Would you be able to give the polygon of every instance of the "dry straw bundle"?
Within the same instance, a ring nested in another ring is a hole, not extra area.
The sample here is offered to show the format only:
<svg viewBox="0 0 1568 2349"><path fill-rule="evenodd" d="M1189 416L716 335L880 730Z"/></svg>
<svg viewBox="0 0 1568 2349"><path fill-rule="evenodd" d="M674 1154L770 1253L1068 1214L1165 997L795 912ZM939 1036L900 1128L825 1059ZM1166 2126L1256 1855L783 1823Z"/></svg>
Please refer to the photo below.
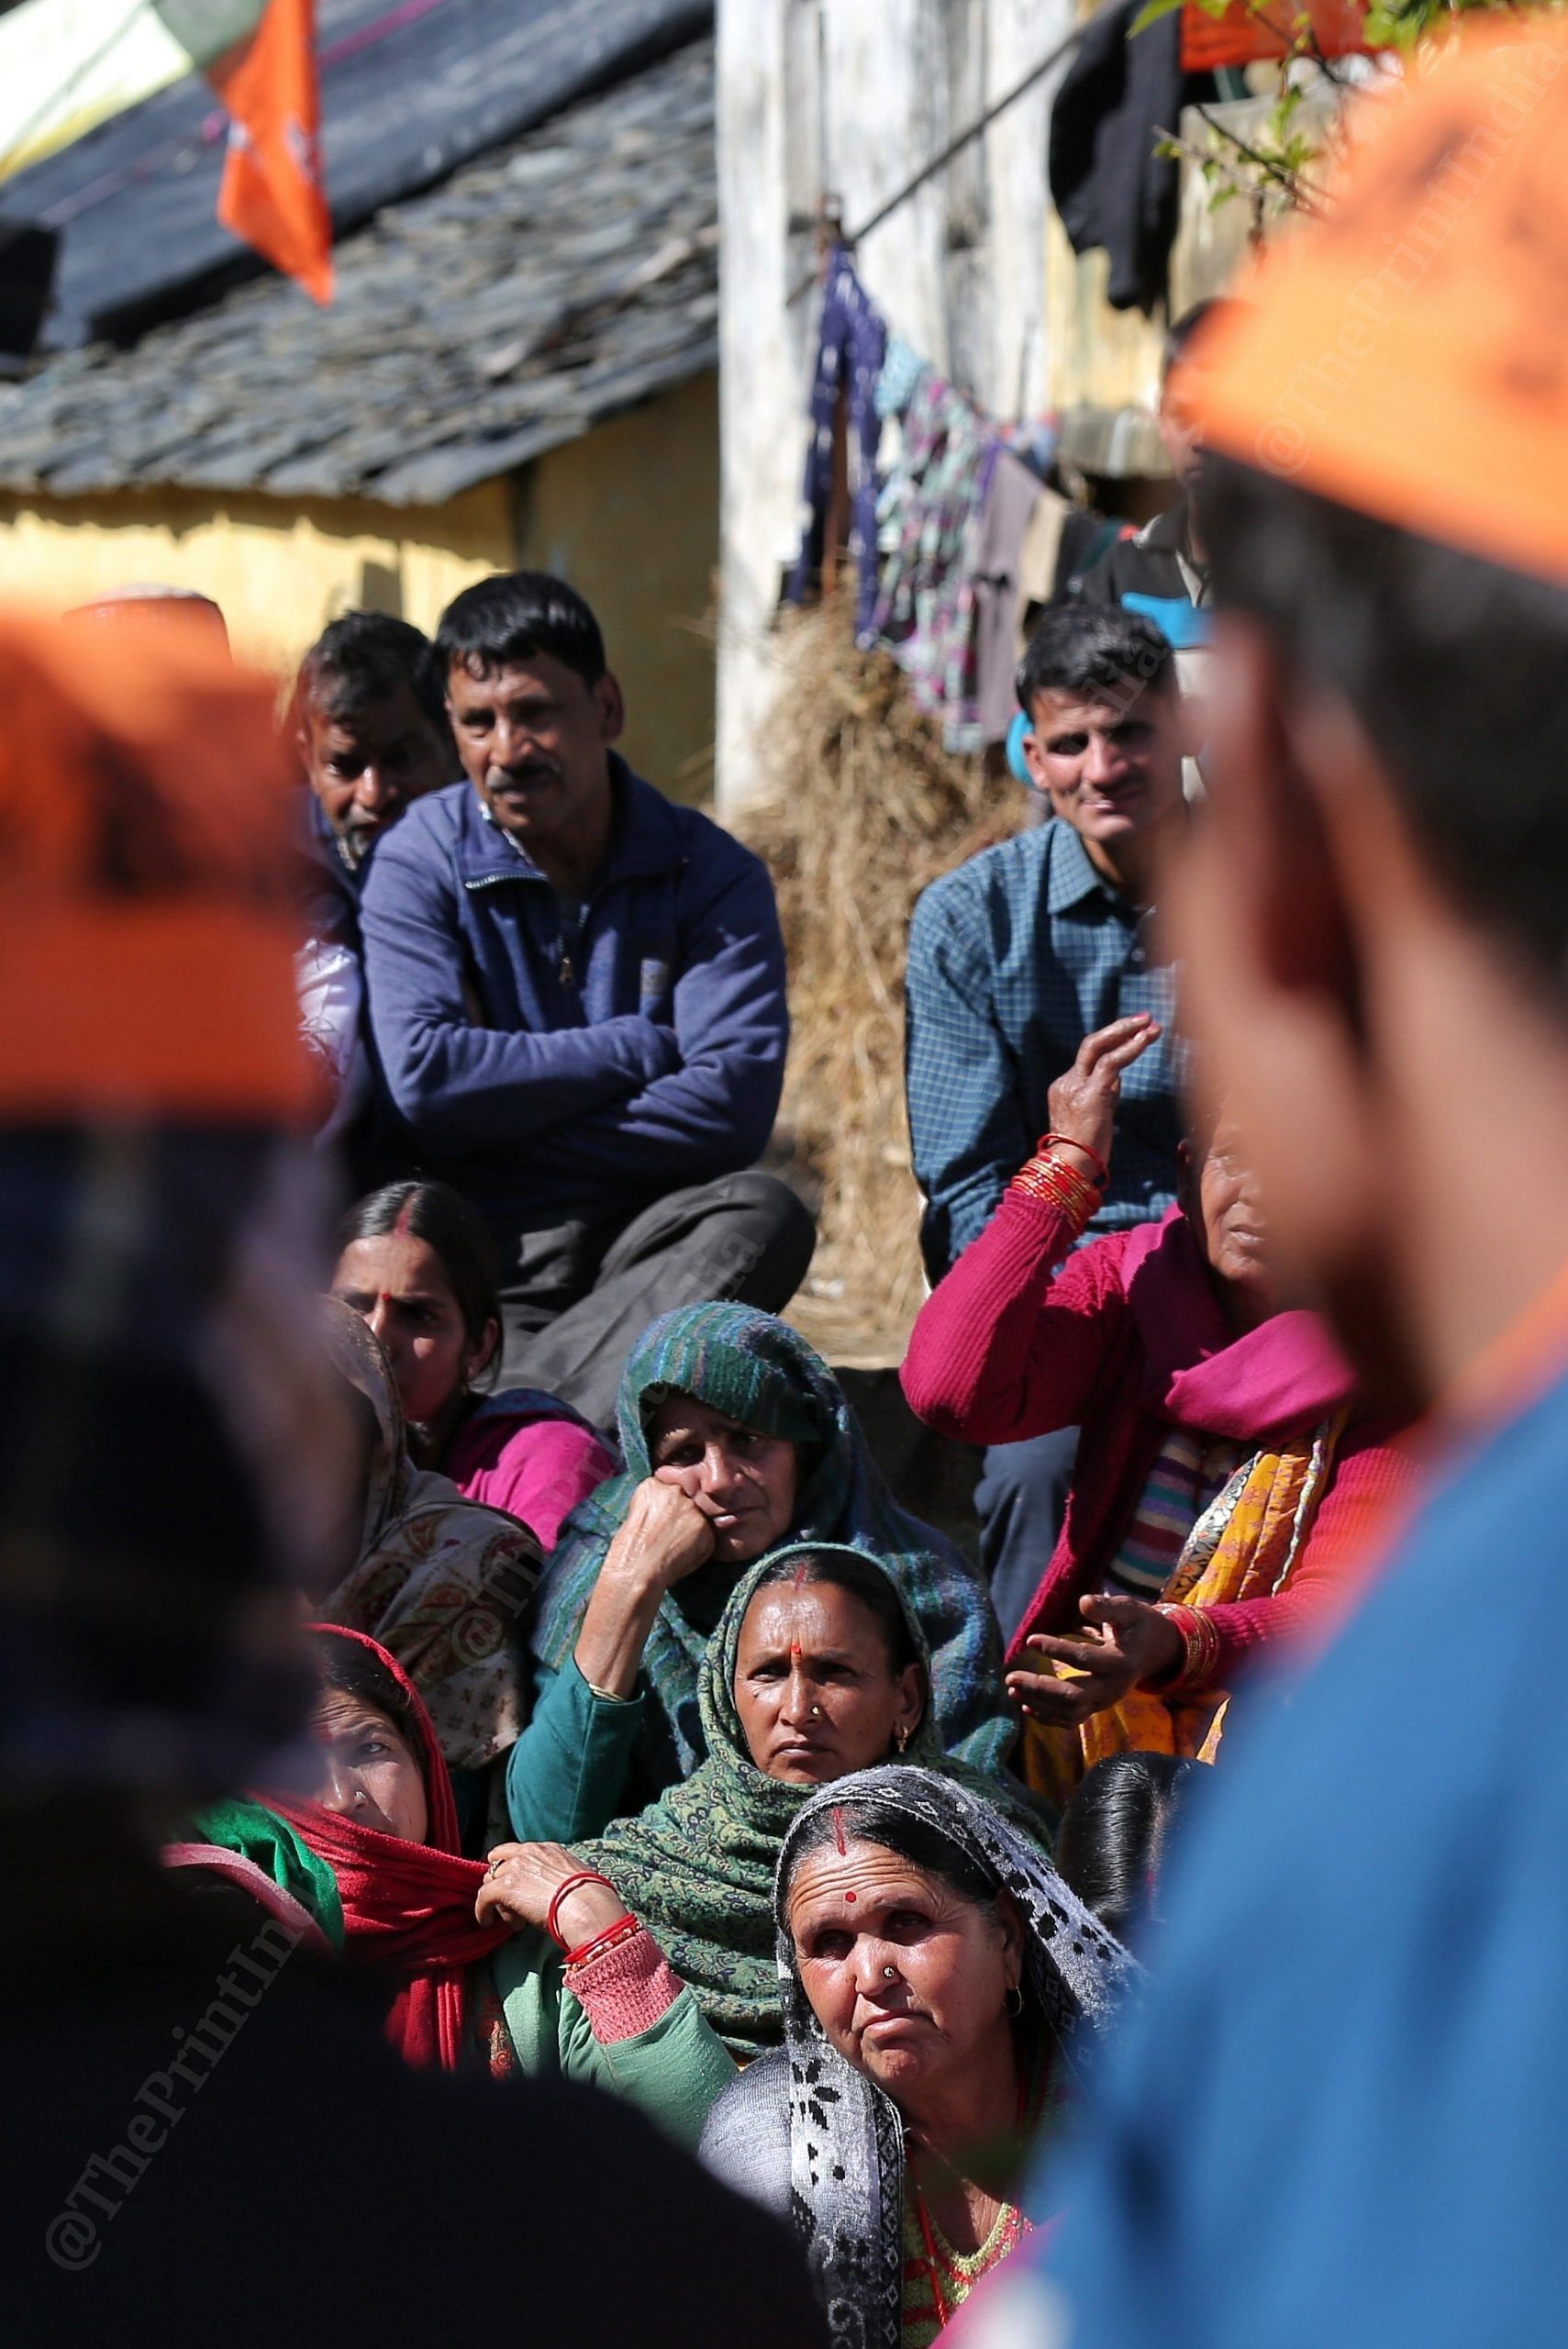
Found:
<svg viewBox="0 0 1568 2349"><path fill-rule="evenodd" d="M954 757L944 749L940 727L916 710L902 674L889 656L855 648L850 611L840 598L784 620L775 641L784 678L761 751L767 796L747 814L744 833L766 858L775 879L789 958L793 1040L780 1125L822 1189L820 1240L810 1279L790 1316L840 1364L898 1361L923 1289L917 1243L919 1200L911 1169L904 1096L904 978L908 920L917 894L932 880L1019 826L1026 803L1010 778L986 778L980 759Z"/></svg>

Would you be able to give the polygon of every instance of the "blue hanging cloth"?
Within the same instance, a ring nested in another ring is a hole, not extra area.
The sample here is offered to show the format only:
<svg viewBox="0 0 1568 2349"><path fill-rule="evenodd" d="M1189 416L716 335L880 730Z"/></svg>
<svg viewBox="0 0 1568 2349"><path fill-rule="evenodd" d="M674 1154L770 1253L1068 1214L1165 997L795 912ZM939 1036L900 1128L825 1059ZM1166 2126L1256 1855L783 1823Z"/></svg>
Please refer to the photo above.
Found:
<svg viewBox="0 0 1568 2349"><path fill-rule="evenodd" d="M829 253L824 289L817 362L809 403L810 432L804 486L807 516L801 549L785 596L789 604L803 604L821 570L832 484L835 420L841 387L848 388L848 430L853 452L849 553L857 572L856 635L860 642L871 641L877 595L876 463L881 427L875 395L886 349L886 328L860 283L847 248L837 244Z"/></svg>

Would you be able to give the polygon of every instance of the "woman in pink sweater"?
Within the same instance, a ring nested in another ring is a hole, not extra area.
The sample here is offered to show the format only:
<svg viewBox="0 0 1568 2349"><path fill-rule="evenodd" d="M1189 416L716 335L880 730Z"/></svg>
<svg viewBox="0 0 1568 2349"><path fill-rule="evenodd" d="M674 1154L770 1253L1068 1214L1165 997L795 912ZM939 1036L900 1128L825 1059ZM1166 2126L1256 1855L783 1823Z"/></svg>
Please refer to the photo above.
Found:
<svg viewBox="0 0 1568 2349"><path fill-rule="evenodd" d="M462 1195L441 1183L407 1180L388 1186L359 1201L341 1221L333 1293L368 1321L390 1361L415 1463L450 1477L466 1497L506 1511L528 1526L547 1553L553 1548L561 1525L579 1502L617 1472L617 1461L596 1432L562 1399L540 1390L516 1388L487 1396L474 1390L497 1352L501 1327L492 1242L483 1220Z"/></svg>
<svg viewBox="0 0 1568 2349"><path fill-rule="evenodd" d="M1276 1309L1257 1188L1225 1119L1186 1159L1185 1197L1163 1220L1078 1245L1104 1187L1121 1072L1160 1031L1141 1014L1091 1035L1050 1097L1053 1130L920 1312L901 1376L911 1407L928 1424L961 1439L991 1445L1080 1425L1077 1467L1061 1539L1009 1652L1008 1687L1027 1717L1023 1765L1031 1785L1061 1802L1085 1769L1108 1753L1140 1748L1214 1758L1234 1677L1253 1653L1331 1614L1351 1593L1373 1521L1414 1489L1414 1468L1392 1444L1394 1427L1360 1412L1349 1371L1315 1314Z"/></svg>

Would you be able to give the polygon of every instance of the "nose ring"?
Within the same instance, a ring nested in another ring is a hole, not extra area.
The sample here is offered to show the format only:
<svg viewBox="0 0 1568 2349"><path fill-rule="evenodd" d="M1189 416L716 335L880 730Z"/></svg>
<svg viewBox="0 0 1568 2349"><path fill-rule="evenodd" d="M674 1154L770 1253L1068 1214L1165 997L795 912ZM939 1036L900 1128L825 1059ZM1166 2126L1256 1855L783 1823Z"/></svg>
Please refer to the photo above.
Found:
<svg viewBox="0 0 1568 2349"><path fill-rule="evenodd" d="M884 1965L883 1971L884 1979L890 1981L897 1978L897 1969L894 1965Z"/></svg>
<svg viewBox="0 0 1568 2349"><path fill-rule="evenodd" d="M821 1719L821 1709L819 1705L814 1703L809 1709L808 1719L817 1720Z"/></svg>

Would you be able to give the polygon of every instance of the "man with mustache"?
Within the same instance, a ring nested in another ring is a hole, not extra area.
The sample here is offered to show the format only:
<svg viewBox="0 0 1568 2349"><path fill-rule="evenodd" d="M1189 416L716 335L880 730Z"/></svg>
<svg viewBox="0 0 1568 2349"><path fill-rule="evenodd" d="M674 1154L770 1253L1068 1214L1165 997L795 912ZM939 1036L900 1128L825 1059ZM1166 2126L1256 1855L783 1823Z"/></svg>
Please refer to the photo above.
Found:
<svg viewBox="0 0 1568 2349"><path fill-rule="evenodd" d="M809 1215L784 1184L749 1169L767 1140L779 1100L787 1040L784 954L772 886L761 861L697 811L667 801L617 754L626 712L593 612L568 584L545 573L519 573L484 580L457 596L441 618L435 641L464 780L423 800L377 850L362 907L374 1042L394 1101L411 1129L423 1168L465 1190L489 1219L503 1255L504 1384L547 1387L606 1426L626 1348L656 1316L681 1304L728 1297L776 1311L804 1277L815 1237Z"/></svg>

